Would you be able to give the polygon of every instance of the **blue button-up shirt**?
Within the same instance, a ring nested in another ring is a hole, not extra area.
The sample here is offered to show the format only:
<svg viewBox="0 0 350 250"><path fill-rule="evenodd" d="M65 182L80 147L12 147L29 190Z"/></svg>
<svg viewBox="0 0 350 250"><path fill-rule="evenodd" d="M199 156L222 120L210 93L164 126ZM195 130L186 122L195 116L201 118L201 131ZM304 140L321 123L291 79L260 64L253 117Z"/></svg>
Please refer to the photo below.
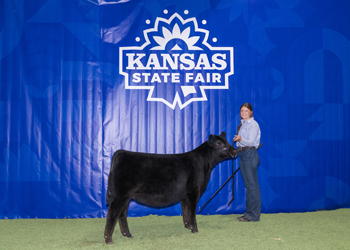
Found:
<svg viewBox="0 0 350 250"><path fill-rule="evenodd" d="M241 136L242 140L236 142L236 146L239 147L247 147L253 146L257 148L259 146L260 142L261 133L260 128L258 124L254 119L255 118L251 118L246 121L243 118L241 121L242 125L241 127L238 135Z"/></svg>

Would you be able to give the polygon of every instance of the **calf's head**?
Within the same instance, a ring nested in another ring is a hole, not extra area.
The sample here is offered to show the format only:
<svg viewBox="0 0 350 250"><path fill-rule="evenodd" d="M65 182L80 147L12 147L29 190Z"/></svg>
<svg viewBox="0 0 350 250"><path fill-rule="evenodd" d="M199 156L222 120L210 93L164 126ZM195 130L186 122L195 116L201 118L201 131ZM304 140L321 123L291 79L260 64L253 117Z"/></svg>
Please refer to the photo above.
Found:
<svg viewBox="0 0 350 250"><path fill-rule="evenodd" d="M217 150L222 151L222 153L228 157L235 158L238 156L238 149L235 148L227 142L226 137L226 133L224 132L222 132L219 136L215 135L210 135L209 138L208 143L209 145Z"/></svg>

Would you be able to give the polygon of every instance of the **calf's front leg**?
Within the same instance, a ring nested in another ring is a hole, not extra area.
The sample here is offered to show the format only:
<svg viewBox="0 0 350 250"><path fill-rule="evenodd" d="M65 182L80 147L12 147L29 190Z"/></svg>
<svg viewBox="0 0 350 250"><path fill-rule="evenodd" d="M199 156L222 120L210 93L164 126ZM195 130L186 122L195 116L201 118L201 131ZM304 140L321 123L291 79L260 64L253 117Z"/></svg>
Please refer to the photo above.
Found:
<svg viewBox="0 0 350 250"><path fill-rule="evenodd" d="M183 214L183 221L185 228L190 229L191 229L191 225L189 223L189 213L188 204L186 199L182 199L184 200L181 200L181 206Z"/></svg>
<svg viewBox="0 0 350 250"><path fill-rule="evenodd" d="M196 211L199 199L199 190L196 190L191 193L190 193L186 199L187 200L189 216L189 222L192 234L193 233L197 233L198 231L196 219Z"/></svg>

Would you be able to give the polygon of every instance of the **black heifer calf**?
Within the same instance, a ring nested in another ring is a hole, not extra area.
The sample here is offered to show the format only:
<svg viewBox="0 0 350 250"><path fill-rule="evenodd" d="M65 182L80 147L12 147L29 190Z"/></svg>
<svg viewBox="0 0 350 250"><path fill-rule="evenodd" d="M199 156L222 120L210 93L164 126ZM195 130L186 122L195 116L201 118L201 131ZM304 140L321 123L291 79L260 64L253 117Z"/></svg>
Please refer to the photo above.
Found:
<svg viewBox="0 0 350 250"><path fill-rule="evenodd" d="M222 132L220 136L214 135L209 135L209 140L190 152L179 154L152 154L132 152L123 150L116 151L113 156L108 181L108 188L106 198L109 205L104 235L107 244L112 244L112 235L118 219L122 235L127 237L131 237L127 222L127 214L130 201L132 199L144 204L152 206L167 206L181 201L184 225L194 233L198 232L196 218L196 210L199 199L206 189L212 170L218 162L231 157L237 157L238 150L232 147L225 138L227 133Z"/></svg>

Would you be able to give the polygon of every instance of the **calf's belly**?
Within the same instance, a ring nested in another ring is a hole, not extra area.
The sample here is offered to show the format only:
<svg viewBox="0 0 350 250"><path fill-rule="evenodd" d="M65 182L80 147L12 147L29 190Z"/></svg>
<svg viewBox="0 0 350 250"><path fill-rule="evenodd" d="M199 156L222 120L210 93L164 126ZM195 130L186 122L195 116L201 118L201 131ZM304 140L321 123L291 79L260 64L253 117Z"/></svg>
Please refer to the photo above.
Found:
<svg viewBox="0 0 350 250"><path fill-rule="evenodd" d="M139 193L134 196L133 199L143 204L151 206L159 207L168 206L176 203L180 201L186 197L185 192L167 192L163 193Z"/></svg>

